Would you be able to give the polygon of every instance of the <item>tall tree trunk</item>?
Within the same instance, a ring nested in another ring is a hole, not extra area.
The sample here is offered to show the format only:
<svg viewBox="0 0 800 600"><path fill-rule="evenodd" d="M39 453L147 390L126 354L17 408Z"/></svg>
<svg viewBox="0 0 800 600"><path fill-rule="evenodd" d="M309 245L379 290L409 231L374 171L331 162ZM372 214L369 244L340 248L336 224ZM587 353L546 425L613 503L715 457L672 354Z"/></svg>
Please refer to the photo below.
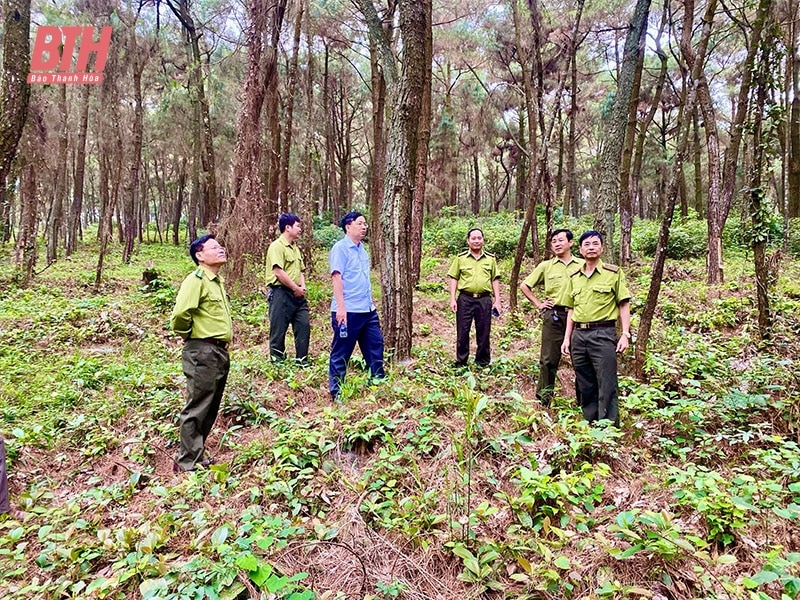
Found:
<svg viewBox="0 0 800 600"><path fill-rule="evenodd" d="M203 202L201 214L204 224L216 221L221 215L221 207L217 192L216 171L209 105L205 92L205 77L199 41L203 33L198 30L190 11L190 0L166 0L169 7L181 23L185 33L190 59L190 64L188 82L190 99L194 107L193 132L197 139L193 160L198 161L202 171L202 192ZM279 4L285 5L285 0L279 0Z"/></svg>
<svg viewBox="0 0 800 600"><path fill-rule="evenodd" d="M26 82L30 66L30 22L31 4L30 0L3 0L3 60L0 87L0 210L3 218L0 224L2 230L1 241L6 242L10 236L10 224L11 218L10 199L6 196L11 185L7 185L7 178L10 173L26 118L31 87Z"/></svg>
<svg viewBox="0 0 800 600"><path fill-rule="evenodd" d="M615 101L608 119L600 161L600 179L594 227L605 235L604 252L606 257L616 257L614 237L615 218L619 204L620 186L620 164L625 141L625 136L629 115L629 107L633 97L639 93L635 88L637 66L644 49L644 44L650 5L650 0L637 0L626 38Z"/></svg>
<svg viewBox="0 0 800 600"><path fill-rule="evenodd" d="M59 113L58 130L58 160L55 175L55 186L53 199L48 217L47 230L47 245L46 254L47 264L51 264L57 260L59 240L63 226L63 211L65 196L67 192L68 139L67 122L68 118L67 111L66 85L62 85L58 91L58 109Z"/></svg>
<svg viewBox="0 0 800 600"><path fill-rule="evenodd" d="M741 66L741 80L730 127L729 140L721 169L719 168L720 162L719 140L716 130L716 118L708 82L703 77L699 90L699 102L702 112L707 135L709 174L709 186L707 220L708 226L707 273L708 283L718 283L724 279L722 252L722 232L730 210L736 187L737 171L739 160L739 151L744 130L744 124L748 111L748 102L753 74L753 68L767 16L771 7L772 0L759 0L756 16L752 23L747 48L747 55Z"/></svg>
<svg viewBox="0 0 800 600"><path fill-rule="evenodd" d="M21 284L26 287L32 279L37 258L37 240L39 196L37 177L42 170L43 159L42 151L47 141L47 134L42 107L37 104L31 104L27 121L22 136L23 151L19 156L21 169L19 194L20 198L20 210L19 231L16 247L16 263L21 272Z"/></svg>
<svg viewBox="0 0 800 600"><path fill-rule="evenodd" d="M288 72L287 89L287 97L284 140L281 147L280 174L278 189L278 212L286 212L290 210L289 193L289 172L293 134L293 121L297 81L298 61L303 19L305 12L305 0L297 0L297 12L295 19L292 54Z"/></svg>
<svg viewBox="0 0 800 600"><path fill-rule="evenodd" d="M385 244L381 275L383 295L383 326L387 347L393 350L394 359L401 363L410 360L412 335L413 276L411 266L411 256L407 236L411 228L419 146L419 134L426 84L429 80L424 70L430 70L430 64L426 64L426 45L430 21L426 13L426 3L413 0L399 0L402 47L402 71L398 73L396 61L372 0L357 0L357 4L365 18L371 38L377 45L387 84L387 97L392 106L388 142L388 152L383 203L380 222Z"/></svg>
<svg viewBox="0 0 800 600"><path fill-rule="evenodd" d="M383 199L386 162L386 145L385 126L386 104L386 82L379 61L379 51L375 41L370 37L371 92L372 100L372 127L373 143L372 162L370 172L370 188L369 205L370 229L375 232L379 231L379 218ZM371 261L373 268L378 268L382 261L383 253L383 240L381 235L375 235L370 238Z"/></svg>
<svg viewBox="0 0 800 600"><path fill-rule="evenodd" d="M703 22L700 39L697 45L696 56L692 44L692 35L694 20L694 0L685 0L682 28L682 37L680 42L681 54L690 72L684 88L679 117L677 121L680 125L676 150L673 158L671 174L666 196L666 201L651 273L650 284L646 301L641 315L639 329L634 351L634 360L637 377L641 379L645 377L644 367L649 344L653 318L656 310L666 262L666 250L678 194L678 186L688 148L688 141L691 122L689 118L698 100L698 90L701 85L702 74L712 29L713 14L716 9L716 0L709 0Z"/></svg>
<svg viewBox="0 0 800 600"><path fill-rule="evenodd" d="M422 98L417 133L417 153L415 183L411 213L410 247L412 279L413 287L417 286L420 274L423 224L428 166L428 152L431 134L432 102L432 71L431 67L433 42L432 27L432 0L417 0L421 5L424 15L424 61ZM457 185L457 169L455 181L452 185Z"/></svg>
<svg viewBox="0 0 800 600"><path fill-rule="evenodd" d="M755 71L755 106L752 112L753 162L749 179L749 191L748 195L750 214L752 221L752 242L758 314L758 326L761 339L765 340L770 337L771 323L768 290L770 281L766 256L766 248L769 240L770 224L770 213L764 205L766 194L764 189L765 147L775 142L763 129L763 119L767 104L775 86L768 81L779 68L779 61L775 55L775 41L769 32L760 45L758 62ZM765 27L766 31L770 32L770 28Z"/></svg>
<svg viewBox="0 0 800 600"><path fill-rule="evenodd" d="M127 265L130 261L139 229L137 225L136 212L139 202L140 184L140 174L142 158L143 128L142 73L147 62L140 49L134 48L136 55L134 59L133 72L134 113L133 117L131 155L128 159L130 163L126 193L126 198L123 199L123 212L124 242L122 259ZM133 39L132 44L136 44L134 31L132 33Z"/></svg>
<svg viewBox="0 0 800 600"><path fill-rule="evenodd" d="M86 166L86 146L88 130L89 97L90 89L95 86L84 85L81 90L80 111L78 133L75 145L75 160L74 164L72 198L67 229L66 250L65 255L69 256L77 250L77 244L81 230L81 222Z"/></svg>
<svg viewBox="0 0 800 600"><path fill-rule="evenodd" d="M694 206L699 218L704 218L705 212L703 201L702 176L702 147L700 137L700 129L699 116L697 106L695 106L692 115L692 148L693 162L694 184Z"/></svg>
<svg viewBox="0 0 800 600"><path fill-rule="evenodd" d="M790 218L800 217L800 4L789 2L788 5L793 8L791 12L788 26L787 60L789 64L788 72L787 87L791 89L792 99L788 112L788 158L787 162L788 214Z"/></svg>
<svg viewBox="0 0 800 600"><path fill-rule="evenodd" d="M529 146L527 150L529 163L525 185L531 192L534 188L537 171L535 160L537 153L537 95L542 90L534 89L533 76L531 72L531 59L528 55L527 47L522 43L522 20L518 0L511 0L514 24L515 42L519 56L525 103L526 118L528 125L528 138ZM510 310L514 311L517 306L517 284L526 248L527 238L530 233L535 263L539 261L538 225L536 207L538 198L529 194L529 201L527 205L519 240L517 246L509 284L510 296ZM539 47L538 37L541 33L538 18L538 5L530 7L533 28L532 37L535 48Z"/></svg>
<svg viewBox="0 0 800 600"><path fill-rule="evenodd" d="M286 0L280 0L276 3L266 3L259 0L250 0L248 5L249 21L247 32L248 56L247 78L244 87L243 101L237 121L237 139L233 165L232 198L227 215L220 224L219 232L227 247L229 260L227 275L231 281L241 280L245 272L245 260L249 255L255 264L261 264L265 253L268 225L264 217L263 184L260 172L262 158L260 125L266 94L277 85L277 49L275 44L283 23ZM247 281L248 287L255 287L255 281Z"/></svg>

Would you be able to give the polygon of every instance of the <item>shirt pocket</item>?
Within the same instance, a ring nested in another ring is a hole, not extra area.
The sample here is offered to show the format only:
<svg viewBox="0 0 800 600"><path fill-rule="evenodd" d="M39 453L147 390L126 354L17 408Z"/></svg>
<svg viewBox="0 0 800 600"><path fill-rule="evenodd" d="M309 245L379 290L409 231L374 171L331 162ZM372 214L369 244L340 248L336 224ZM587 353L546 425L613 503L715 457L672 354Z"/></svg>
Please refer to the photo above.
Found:
<svg viewBox="0 0 800 600"><path fill-rule="evenodd" d="M215 295L209 295L206 300L206 304L209 313L213 315L223 315L225 312L225 302L222 296L214 294Z"/></svg>
<svg viewBox="0 0 800 600"><path fill-rule="evenodd" d="M613 293L613 289L607 285L603 285L601 286L597 286L593 288L593 294L595 298L599 298L606 299L611 297Z"/></svg>

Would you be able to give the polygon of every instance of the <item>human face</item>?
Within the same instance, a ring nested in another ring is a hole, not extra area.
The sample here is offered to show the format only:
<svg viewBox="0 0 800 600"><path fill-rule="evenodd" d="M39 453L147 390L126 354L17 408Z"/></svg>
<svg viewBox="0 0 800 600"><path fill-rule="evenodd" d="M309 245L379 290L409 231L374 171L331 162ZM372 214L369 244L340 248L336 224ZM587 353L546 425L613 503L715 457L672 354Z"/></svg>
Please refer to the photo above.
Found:
<svg viewBox="0 0 800 600"><path fill-rule="evenodd" d="M302 231L302 224L299 220L297 222L284 228L284 232L291 241L295 241L301 237Z"/></svg>
<svg viewBox="0 0 800 600"><path fill-rule="evenodd" d="M354 242L359 243L365 238L367 231L367 225L366 220L363 215L346 226L347 234Z"/></svg>
<svg viewBox="0 0 800 600"><path fill-rule="evenodd" d="M570 251L572 242L567 238L567 234L565 232L561 232L551 238L551 249L556 256L560 258L566 255Z"/></svg>
<svg viewBox="0 0 800 600"><path fill-rule="evenodd" d="M596 260L602 255L603 249L603 245L599 237L592 236L584 239L580 246L581 254L586 260Z"/></svg>
<svg viewBox="0 0 800 600"><path fill-rule="evenodd" d="M484 240L482 232L479 230L474 230L470 232L468 239L468 243L469 247L472 252L477 253L481 252L484 244Z"/></svg>
<svg viewBox="0 0 800 600"><path fill-rule="evenodd" d="M222 246L214 239L210 239L203 244L203 249L195 254L199 263L211 267L217 267L226 263L227 258L226 253L226 249Z"/></svg>

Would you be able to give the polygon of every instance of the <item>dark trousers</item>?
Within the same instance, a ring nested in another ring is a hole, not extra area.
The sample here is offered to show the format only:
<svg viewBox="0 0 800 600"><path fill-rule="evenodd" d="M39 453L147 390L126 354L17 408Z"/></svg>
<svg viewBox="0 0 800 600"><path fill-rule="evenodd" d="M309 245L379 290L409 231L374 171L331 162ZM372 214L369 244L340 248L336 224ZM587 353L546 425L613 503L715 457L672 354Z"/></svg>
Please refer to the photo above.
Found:
<svg viewBox="0 0 800 600"><path fill-rule="evenodd" d="M6 468L6 454L4 438L0 434L0 514L8 513L10 509L8 486Z"/></svg>
<svg viewBox="0 0 800 600"><path fill-rule="evenodd" d="M576 376L576 385L584 417L590 423L604 418L612 421L619 427L617 360L616 351L617 339L615 327L606 327L593 329L575 329L572 334L570 351Z"/></svg>
<svg viewBox="0 0 800 600"><path fill-rule="evenodd" d="M297 362L307 362L310 334L309 308L305 297L299 298L295 297L292 291L285 287L280 286L272 288L272 297L269 304L270 336L270 355L273 360L285 360L285 342L286 334L290 325L293 331L295 343L295 355Z"/></svg>
<svg viewBox="0 0 800 600"><path fill-rule="evenodd" d="M385 376L383 360L384 348L384 340L377 311L372 311L367 313L347 313L347 321L348 337L344 338L340 337L335 313L331 313L331 322L333 334L329 365L329 389L332 396L337 397L341 383L344 381L348 362L357 342L372 377L380 379Z"/></svg>
<svg viewBox="0 0 800 600"><path fill-rule="evenodd" d="M475 364L482 366L488 366L491 358L490 341L492 297L475 298L467 294L460 294L457 299L456 323L457 331L456 354L456 364L461 365L466 365L469 354L470 332L473 320L475 324L477 347L475 358Z"/></svg>
<svg viewBox="0 0 800 600"><path fill-rule="evenodd" d="M230 366L230 360L227 350L212 344L198 340L187 340L182 353L183 370L187 380L187 402L180 416L180 447L176 461L182 471L194 470L197 464L203 461L205 442L212 428L218 414Z"/></svg>
<svg viewBox="0 0 800 600"><path fill-rule="evenodd" d="M544 405L549 405L553 395L557 373L561 357L561 346L564 338L566 327L566 312L558 312L553 309L546 309L543 314L540 360L540 370L536 393L537 399ZM553 315L558 317L557 321L553 321Z"/></svg>

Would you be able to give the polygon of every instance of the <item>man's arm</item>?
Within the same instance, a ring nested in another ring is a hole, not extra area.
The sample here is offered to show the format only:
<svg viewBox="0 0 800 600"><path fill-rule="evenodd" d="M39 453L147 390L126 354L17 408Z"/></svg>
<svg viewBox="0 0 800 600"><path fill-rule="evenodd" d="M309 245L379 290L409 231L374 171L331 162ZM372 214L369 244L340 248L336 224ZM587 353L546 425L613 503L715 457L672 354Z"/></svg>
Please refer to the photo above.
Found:
<svg viewBox="0 0 800 600"><path fill-rule="evenodd" d="M525 297L534 304L537 309L552 308L552 306L546 306L547 302L553 303L549 299L544 302L540 301L531 288L524 282L520 284L520 289Z"/></svg>
<svg viewBox="0 0 800 600"><path fill-rule="evenodd" d="M457 307L456 293L457 289L457 281L455 278L449 277L450 304L451 310L456 313Z"/></svg>
<svg viewBox="0 0 800 600"><path fill-rule="evenodd" d="M335 271L331 274L334 297L337 305L336 318L336 324L347 323L347 319L346 315L347 313L344 299L343 286L343 282L341 272Z"/></svg>
<svg viewBox="0 0 800 600"><path fill-rule="evenodd" d="M188 277L182 284L176 299L176 303L172 314L171 323L171 327L174 332L185 339L189 337L191 333L193 324L193 312L199 307L202 278L197 277L193 274Z"/></svg>
<svg viewBox="0 0 800 600"><path fill-rule="evenodd" d="M277 266L273 266L273 273L279 282L285 287L286 287L292 291L296 297L301 297L305 295L305 285L299 286L294 283L287 273L281 268ZM303 280L303 276L301 273L301 283Z"/></svg>
<svg viewBox="0 0 800 600"><path fill-rule="evenodd" d="M619 318L622 328L622 335L619 340L617 346L617 352L620 353L624 352L629 346L630 324L630 304L629 300L625 300L619 304Z"/></svg>
<svg viewBox="0 0 800 600"><path fill-rule="evenodd" d="M495 309L499 315L501 311L500 289L499 278L495 278L492 282L492 286L494 295L493 309Z"/></svg>
<svg viewBox="0 0 800 600"><path fill-rule="evenodd" d="M573 315L573 310L571 307L568 311L567 316L566 327L564 339L561 346L561 351L563 355L570 356L570 344L572 332L574 328Z"/></svg>

